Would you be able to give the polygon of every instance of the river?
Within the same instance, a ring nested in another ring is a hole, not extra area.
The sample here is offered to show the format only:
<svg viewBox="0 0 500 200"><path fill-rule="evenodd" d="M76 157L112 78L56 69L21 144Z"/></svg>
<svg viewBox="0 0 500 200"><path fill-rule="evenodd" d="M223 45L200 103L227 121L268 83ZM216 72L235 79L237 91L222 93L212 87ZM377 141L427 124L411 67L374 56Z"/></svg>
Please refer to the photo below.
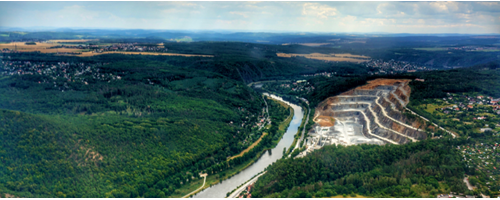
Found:
<svg viewBox="0 0 500 200"><path fill-rule="evenodd" d="M288 150L293 142L294 136L297 132L302 120L304 114L302 108L299 106L286 101L281 98L271 94L272 95L268 95L273 98L281 101L292 107L294 111L294 116L288 128L279 142L276 147L271 150L271 152L267 151L254 163L236 175L198 193L193 198L225 198L227 193L235 189L240 185L250 179L257 174L261 172L270 165L282 157L283 153L283 150L286 146L287 150Z"/></svg>

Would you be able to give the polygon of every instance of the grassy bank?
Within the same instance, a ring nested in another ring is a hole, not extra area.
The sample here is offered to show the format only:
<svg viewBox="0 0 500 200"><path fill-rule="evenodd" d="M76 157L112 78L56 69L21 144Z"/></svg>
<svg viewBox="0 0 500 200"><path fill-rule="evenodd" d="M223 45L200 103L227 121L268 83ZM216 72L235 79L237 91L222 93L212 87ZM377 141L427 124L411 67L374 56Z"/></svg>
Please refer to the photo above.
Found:
<svg viewBox="0 0 500 200"><path fill-rule="evenodd" d="M286 154L284 155L287 155L292 152L292 151L296 145L297 142L301 135L301 133L303 129L306 122L307 116L309 113L309 112L306 108L302 106L302 109L304 112L303 118L301 124L298 129L296 134L295 134L293 143L291 145L287 150Z"/></svg>

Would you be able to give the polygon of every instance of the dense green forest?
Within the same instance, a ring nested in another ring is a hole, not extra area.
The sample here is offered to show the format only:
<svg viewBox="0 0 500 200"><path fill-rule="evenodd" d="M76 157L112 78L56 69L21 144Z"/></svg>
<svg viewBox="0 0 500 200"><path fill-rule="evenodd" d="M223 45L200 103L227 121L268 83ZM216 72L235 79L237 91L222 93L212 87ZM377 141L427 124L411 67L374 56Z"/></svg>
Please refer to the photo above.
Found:
<svg viewBox="0 0 500 200"><path fill-rule="evenodd" d="M60 56L48 54L34 53L2 54L5 57L10 56L12 61L48 62L70 62L103 63L125 61L129 62L146 63L154 62L166 65L184 68L190 70L204 70L220 74L232 79L242 81L246 83L263 80L287 79L301 76L303 74L307 74L323 72L337 72L338 75L366 74L369 69L359 64L340 62L341 63L327 62L299 57L287 58L277 57L275 52L264 45L244 43L222 43L200 42L198 43L181 44L173 43L164 45L169 48L169 52L179 53L202 54L214 55L214 57L193 57L129 55L104 55L89 57L82 57Z"/></svg>
<svg viewBox="0 0 500 200"><path fill-rule="evenodd" d="M388 145L380 146L376 145L338 146L326 146L303 158L289 159L280 160L268 168L268 172L258 180L252 193L252 197L286 197L290 198L317 197L324 197L335 196L339 194L348 195L354 193L372 197L432 197L439 193L443 193L451 191L458 192L466 192L466 186L462 181L465 169L457 150L452 147L469 141L463 139L455 140L441 139L443 140L427 140L405 145Z"/></svg>
<svg viewBox="0 0 500 200"><path fill-rule="evenodd" d="M39 54L18 54L2 61L15 66L15 72L8 67L2 69L3 75L0 80L0 106L2 110L0 138L2 142L0 148L2 163L0 167L0 192L25 197L161 197L173 195L179 187L198 177L199 172L217 173L213 170L235 166L256 156L262 149L270 147L280 138L276 124L288 117L289 111L273 101L268 102L273 125L259 147L237 159L226 162L227 157L239 154L261 135L263 130L257 132L256 123L263 114L262 109L265 105L261 96L238 80L229 78L219 73L190 67L176 62L178 58L153 59L158 57L110 56L90 58L61 57ZM24 75L12 74L21 71Z"/></svg>
<svg viewBox="0 0 500 200"><path fill-rule="evenodd" d="M489 63L477 65L467 68L458 69L433 71L422 73L423 72L411 74L414 76L424 80L424 82L416 81L409 82L412 89L411 100L410 104L417 104L421 100L429 98L441 98L446 97L446 93L478 92L486 95L490 95L496 98L500 97L500 62L489 62Z"/></svg>

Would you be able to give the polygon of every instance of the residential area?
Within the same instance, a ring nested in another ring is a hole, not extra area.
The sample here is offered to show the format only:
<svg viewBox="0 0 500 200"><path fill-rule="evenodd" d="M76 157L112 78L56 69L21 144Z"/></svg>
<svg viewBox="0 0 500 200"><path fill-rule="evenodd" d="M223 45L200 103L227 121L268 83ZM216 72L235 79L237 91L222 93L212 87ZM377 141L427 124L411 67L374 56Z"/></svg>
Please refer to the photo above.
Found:
<svg viewBox="0 0 500 200"><path fill-rule="evenodd" d="M19 61L1 61L0 66L0 75L4 76L23 75L41 75L37 84L50 84L52 87L62 91L70 89L70 84L82 84L87 85L96 81L105 81L109 82L119 80L122 78L119 74L101 73L99 67L104 65L107 63L98 63L94 64L66 62L55 62L51 63L43 62Z"/></svg>
<svg viewBox="0 0 500 200"><path fill-rule="evenodd" d="M94 45L90 45L90 49L95 49L94 52L99 53L110 51L120 51L139 52L166 52L169 50L162 45L164 44L154 45L146 45L148 46L141 45L137 43L118 43L120 44L106 45L108 46Z"/></svg>
<svg viewBox="0 0 500 200"><path fill-rule="evenodd" d="M285 82L275 83L264 84L263 88L266 89L273 91L276 91L281 94L295 95L297 96L303 94L307 94L312 93L315 89L315 88L311 83L306 80L300 80L296 81Z"/></svg>
<svg viewBox="0 0 500 200"><path fill-rule="evenodd" d="M365 63L365 66L369 68L374 68L376 72L370 72L370 74L390 74L408 72L414 72L419 71L430 70L429 68L421 66L411 63L403 61L396 61L393 59L386 61L379 59L375 60L371 60Z"/></svg>
<svg viewBox="0 0 500 200"><path fill-rule="evenodd" d="M489 196L493 193L498 194L500 191L500 145L497 139L496 141L488 140L490 141L485 141L471 145L467 145L457 146L457 148L462 155L463 159L466 163L466 167L469 168L469 171L473 171L468 176L468 180L472 187L473 187L474 191L482 193L484 195Z"/></svg>
<svg viewBox="0 0 500 200"><path fill-rule="evenodd" d="M433 114L439 121L441 126L445 127L457 132L464 133L471 130L476 133L482 133L486 131L491 131L497 134L500 130L500 105L498 104L499 98L496 98L475 93L469 93L459 94L447 93L447 97L440 99L427 99L420 107L427 112Z"/></svg>

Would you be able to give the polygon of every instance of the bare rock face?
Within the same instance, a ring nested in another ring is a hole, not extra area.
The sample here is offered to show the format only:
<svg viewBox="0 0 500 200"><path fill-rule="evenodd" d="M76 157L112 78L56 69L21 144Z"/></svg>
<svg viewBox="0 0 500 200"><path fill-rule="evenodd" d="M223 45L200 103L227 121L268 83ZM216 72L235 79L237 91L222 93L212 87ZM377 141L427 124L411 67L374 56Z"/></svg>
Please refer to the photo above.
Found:
<svg viewBox="0 0 500 200"><path fill-rule="evenodd" d="M379 141L382 143L403 144L412 141L424 140L428 135L423 131L420 123L407 118L402 111L409 102L411 90L407 83L411 80L403 79L377 79L368 82L368 84L348 91L336 96L328 98L319 104L314 115L315 127L312 131L318 139L311 139L311 145L315 146L314 141L320 141L320 143L337 143L350 145L361 143L377 143L373 141ZM363 136L371 140L365 140L354 137L356 135L355 130L359 130ZM361 127L358 129L354 127Z"/></svg>

